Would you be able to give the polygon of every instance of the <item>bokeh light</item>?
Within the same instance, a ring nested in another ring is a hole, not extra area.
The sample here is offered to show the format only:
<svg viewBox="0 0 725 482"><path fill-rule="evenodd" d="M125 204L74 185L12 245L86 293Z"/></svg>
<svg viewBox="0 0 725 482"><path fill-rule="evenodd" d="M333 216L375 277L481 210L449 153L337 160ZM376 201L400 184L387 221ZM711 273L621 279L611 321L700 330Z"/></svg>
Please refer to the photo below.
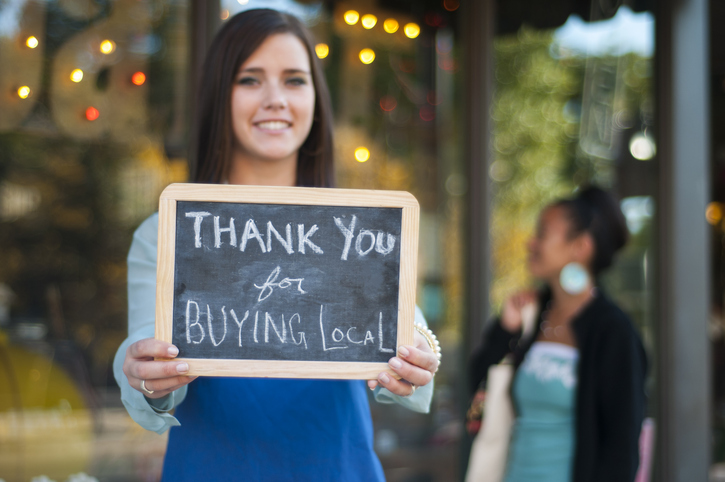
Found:
<svg viewBox="0 0 725 482"><path fill-rule="evenodd" d="M441 36L436 42L436 49L437 53L442 55L447 54L451 52L453 48L453 38L450 36Z"/></svg>
<svg viewBox="0 0 725 482"><path fill-rule="evenodd" d="M407 37L412 39L418 37L420 33L420 28L418 24L414 23L409 23L404 26L404 32Z"/></svg>
<svg viewBox="0 0 725 482"><path fill-rule="evenodd" d="M247 5L249 2L249 0L238 0L238 3L241 5Z"/></svg>
<svg viewBox="0 0 725 482"><path fill-rule="evenodd" d="M329 47L327 44L323 43L319 43L315 45L315 51L318 58L322 59L326 58L329 54Z"/></svg>
<svg viewBox="0 0 725 482"><path fill-rule="evenodd" d="M84 74L82 70L80 69L75 69L71 72L70 76L70 80L73 82L78 83L82 81Z"/></svg>
<svg viewBox="0 0 725 482"><path fill-rule="evenodd" d="M389 18L385 20L383 24L383 28L387 33L391 34L396 32L399 28L399 23L396 19L390 18Z"/></svg>
<svg viewBox="0 0 725 482"><path fill-rule="evenodd" d="M429 104L434 105L438 105L442 102L440 98L435 91L432 90L428 92L426 96L426 100Z"/></svg>
<svg viewBox="0 0 725 482"><path fill-rule="evenodd" d="M135 85L139 86L144 84L146 80L146 76L143 72L139 71L133 74L131 78L131 82Z"/></svg>
<svg viewBox="0 0 725 482"><path fill-rule="evenodd" d="M39 44L38 40L35 36L31 36L27 38L26 42L26 46L32 49L36 48Z"/></svg>
<svg viewBox="0 0 725 482"><path fill-rule="evenodd" d="M445 10L450 11L454 11L458 9L460 5L460 4L459 0L444 0L443 2L443 6Z"/></svg>
<svg viewBox="0 0 725 482"><path fill-rule="evenodd" d="M362 26L366 29L371 29L376 25L377 21L377 17L371 14L367 14L362 17L361 22Z"/></svg>
<svg viewBox="0 0 725 482"><path fill-rule="evenodd" d="M657 151L654 143L651 138L642 133L635 133L630 140L629 147L631 155L636 159L644 161L652 159Z"/></svg>
<svg viewBox="0 0 725 482"><path fill-rule="evenodd" d="M712 202L707 205L706 211L706 218L709 224L714 225L718 224L722 220L723 216L723 204L716 202Z"/></svg>
<svg viewBox="0 0 725 482"><path fill-rule="evenodd" d="M363 163L369 160L370 156L370 152L366 147L362 147L362 146L355 149L354 154L355 158L358 162Z"/></svg>
<svg viewBox="0 0 725 482"><path fill-rule="evenodd" d="M100 114L98 110L94 107L93 108L92 106L87 108L85 112L85 116L88 121L94 121L98 118Z"/></svg>
<svg viewBox="0 0 725 482"><path fill-rule="evenodd" d="M454 59L449 57L441 57L438 61L438 65L442 70L449 71L455 71L456 69L456 63Z"/></svg>
<svg viewBox="0 0 725 482"><path fill-rule="evenodd" d="M431 121L435 119L435 112L434 108L428 105L425 105L421 107L419 112L419 116L422 120L427 122Z"/></svg>
<svg viewBox="0 0 725 482"><path fill-rule="evenodd" d="M370 64L374 61L375 57L375 53L372 49L368 48L367 48L360 50L359 57L360 61L365 64Z"/></svg>
<svg viewBox="0 0 725 482"><path fill-rule="evenodd" d="M223 9L220 14L220 18L223 20L227 20L229 18L230 14L229 10L225 9Z"/></svg>
<svg viewBox="0 0 725 482"><path fill-rule="evenodd" d="M425 21L427 25L434 27L438 27L442 25L443 21L443 19L441 15L437 13L432 12L425 15Z"/></svg>
<svg viewBox="0 0 725 482"><path fill-rule="evenodd" d="M115 51L116 47L116 43L111 40L105 40L101 42L100 47L100 51L104 54L108 55Z"/></svg>
<svg viewBox="0 0 725 482"><path fill-rule="evenodd" d="M380 106L382 110L386 112L390 112L394 110L397 106L397 100L392 96L383 96L380 100Z"/></svg>
<svg viewBox="0 0 725 482"><path fill-rule="evenodd" d="M344 20L348 25L352 25L356 24L359 18L359 14L357 11L353 10L349 10L344 13Z"/></svg>
<svg viewBox="0 0 725 482"><path fill-rule="evenodd" d="M29 97L31 93L31 89L27 86L22 86L17 90L17 94L21 99L25 99Z"/></svg>

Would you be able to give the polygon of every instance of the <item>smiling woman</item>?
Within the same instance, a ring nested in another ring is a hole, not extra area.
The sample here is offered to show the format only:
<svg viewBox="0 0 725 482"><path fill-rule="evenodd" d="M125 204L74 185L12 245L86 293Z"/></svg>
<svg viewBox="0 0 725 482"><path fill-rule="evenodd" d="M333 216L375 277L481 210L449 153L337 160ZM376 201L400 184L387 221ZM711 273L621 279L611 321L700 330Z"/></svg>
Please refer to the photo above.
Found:
<svg viewBox="0 0 725 482"><path fill-rule="evenodd" d="M314 52L314 43L301 23L295 20L274 21L257 10L243 13L250 20L243 23L229 19L211 45L203 67L197 117L199 123L195 172L192 177L195 181L208 183L233 182L244 172L249 174L253 165L260 167L268 175L274 174L274 183L314 187L331 187L333 182L332 137L332 110L330 98L320 65ZM286 179L273 166L282 166L285 161L294 166L293 173L285 171ZM273 180L250 179L247 183L268 183ZM279 18L290 19L294 18L278 14Z"/></svg>
<svg viewBox="0 0 725 482"><path fill-rule="evenodd" d="M298 152L312 126L315 102L315 94L309 59L304 44L293 34L288 33L270 36L262 44L241 66L232 90L232 126L235 133L232 153L233 159L229 180L232 184L263 172L265 177L287 174L290 179L277 179L281 185L295 186L296 182L296 171ZM255 184L261 183L255 177L250 183Z"/></svg>
<svg viewBox="0 0 725 482"><path fill-rule="evenodd" d="M179 347L154 338L157 251L163 253L158 244L158 215L154 214L137 229L128 257L129 337L121 344L114 361L114 374L121 389L121 398L133 419L147 429L162 433L171 428L162 481L237 480L241 475L248 480L384 481L383 469L373 449L372 422L367 393L369 387L378 401L399 404L414 411L428 412L432 398L433 376L439 363L431 344L417 332L412 345L401 346L396 357L392 349L383 349L382 334L375 338L375 330L360 330L362 339L348 329L352 344L376 343L396 378L382 372L373 380L336 380L192 377L187 363L177 359ZM195 182L257 185L329 187L332 183L332 136L329 94L308 34L298 19L273 10L261 9L244 12L228 20L211 45L202 73L198 119L198 146ZM199 344L205 336L202 323L206 317L209 338L214 345L222 342L212 336L210 304L193 301L187 305L187 340ZM253 218L246 221L238 252L244 253L247 244L265 254L272 244L265 245ZM302 278L284 278L277 284L274 270L265 284L257 286L261 296L274 287L305 292ZM298 254L323 252L310 238L317 229L298 224ZM394 240L367 231L370 246L361 256L374 248L383 254L394 246ZM336 223L349 248L355 221L354 215L349 225ZM199 228L206 212L187 213ZM334 342L342 342L340 328L328 332ZM230 221L229 235L231 244L236 244L236 235ZM291 232L284 241L293 253ZM287 340L283 322L280 344ZM415 322L426 324L419 310ZM299 332L293 344L304 343ZM360 233L354 249L362 250L360 239ZM237 339L242 343L241 320ZM268 222L267 242L273 228ZM250 336L258 337L256 327Z"/></svg>

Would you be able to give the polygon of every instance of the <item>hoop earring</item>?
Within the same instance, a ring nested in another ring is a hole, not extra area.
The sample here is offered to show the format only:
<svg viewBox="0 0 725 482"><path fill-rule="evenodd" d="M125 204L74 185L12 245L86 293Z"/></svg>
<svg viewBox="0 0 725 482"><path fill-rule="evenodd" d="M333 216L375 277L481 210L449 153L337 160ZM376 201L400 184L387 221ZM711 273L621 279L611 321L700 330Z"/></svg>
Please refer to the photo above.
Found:
<svg viewBox="0 0 725 482"><path fill-rule="evenodd" d="M571 262L564 267L560 272L559 281L562 288L566 292L571 295L577 295L583 293L586 289L590 281L590 278L588 273L582 264L575 262Z"/></svg>

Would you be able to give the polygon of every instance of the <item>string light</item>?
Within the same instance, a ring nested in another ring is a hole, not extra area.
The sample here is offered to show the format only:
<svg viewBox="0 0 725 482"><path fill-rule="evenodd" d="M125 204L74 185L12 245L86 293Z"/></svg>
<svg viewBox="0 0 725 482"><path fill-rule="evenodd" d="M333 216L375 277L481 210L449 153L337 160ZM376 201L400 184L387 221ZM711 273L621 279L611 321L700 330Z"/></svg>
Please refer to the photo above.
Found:
<svg viewBox="0 0 725 482"><path fill-rule="evenodd" d="M394 97L390 96L385 96L381 98L380 102L380 106L382 110L386 112L390 112L394 110L397 106L397 101Z"/></svg>
<svg viewBox="0 0 725 482"><path fill-rule="evenodd" d="M427 102L431 105L439 105L441 102L441 100L435 91L429 91L426 97Z"/></svg>
<svg viewBox="0 0 725 482"><path fill-rule="evenodd" d="M31 89L27 86L22 86L17 90L17 94L21 99L25 99L30 96L31 92Z"/></svg>
<svg viewBox="0 0 725 482"><path fill-rule="evenodd" d="M100 114L98 110L94 107L93 108L92 106L87 108L85 112L85 116L88 121L94 121L98 118Z"/></svg>
<svg viewBox="0 0 725 482"><path fill-rule="evenodd" d="M372 49L368 48L364 48L366 49L361 50L359 54L360 61L365 64L370 64L374 61L375 57L375 53Z"/></svg>
<svg viewBox="0 0 725 482"><path fill-rule="evenodd" d="M80 69L75 69L71 72L70 76L70 80L73 82L78 83L82 81L84 74L82 70Z"/></svg>
<svg viewBox="0 0 725 482"><path fill-rule="evenodd" d="M318 58L322 59L326 58L329 54L329 47L327 44L323 43L319 43L315 45L315 51Z"/></svg>
<svg viewBox="0 0 725 482"><path fill-rule="evenodd" d="M100 47L100 51L104 54L108 55L115 51L116 47L116 43L111 40L105 40L101 42Z"/></svg>
<svg viewBox="0 0 725 482"><path fill-rule="evenodd" d="M435 117L435 113L434 109L430 106L429 105L425 105L420 108L419 112L419 116L422 120L427 122L431 121L436 118Z"/></svg>
<svg viewBox="0 0 725 482"><path fill-rule="evenodd" d="M387 33L392 34L396 32L399 28L399 24L398 21L392 18L390 18L385 20L383 24L383 28Z"/></svg>
<svg viewBox="0 0 725 482"><path fill-rule="evenodd" d="M458 9L460 5L460 4L459 0L444 0L443 2L443 6L445 10L450 11L454 11Z"/></svg>
<svg viewBox="0 0 725 482"><path fill-rule="evenodd" d="M366 29L371 29L376 25L377 21L377 17L371 14L367 14L362 17L361 22L362 26Z"/></svg>
<svg viewBox="0 0 725 482"><path fill-rule="evenodd" d="M709 224L714 225L718 223L723 217L723 207L721 203L716 202L712 202L707 205L706 211L706 218Z"/></svg>
<svg viewBox="0 0 725 482"><path fill-rule="evenodd" d="M140 86L144 84L146 80L146 77L144 73L140 71L138 71L133 74L131 78L131 82L135 85Z"/></svg>
<svg viewBox="0 0 725 482"><path fill-rule="evenodd" d="M366 162L370 157L370 151L365 147L362 147L362 146L355 149L354 154L355 159L359 162L362 163Z"/></svg>
<svg viewBox="0 0 725 482"><path fill-rule="evenodd" d="M638 160L647 161L653 158L656 153L656 147L652 139L644 133L640 132L635 134L634 134L630 140L629 147L631 155Z"/></svg>
<svg viewBox="0 0 725 482"><path fill-rule="evenodd" d="M354 10L350 10L344 13L344 20L348 25L352 25L356 24L359 18L359 13Z"/></svg>
<svg viewBox="0 0 725 482"><path fill-rule="evenodd" d="M404 32L407 37L412 39L418 37L420 33L420 28L418 24L414 23L409 23L404 26Z"/></svg>
<svg viewBox="0 0 725 482"><path fill-rule="evenodd" d="M31 36L27 38L26 42L26 46L32 49L36 48L39 44L38 40L35 36Z"/></svg>

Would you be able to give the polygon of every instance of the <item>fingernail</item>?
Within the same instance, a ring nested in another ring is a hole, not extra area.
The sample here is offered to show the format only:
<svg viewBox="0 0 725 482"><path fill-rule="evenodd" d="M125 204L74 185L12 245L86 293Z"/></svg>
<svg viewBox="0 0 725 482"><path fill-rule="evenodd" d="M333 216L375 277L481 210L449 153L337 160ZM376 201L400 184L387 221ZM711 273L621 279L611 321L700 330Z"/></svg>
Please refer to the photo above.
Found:
<svg viewBox="0 0 725 482"><path fill-rule="evenodd" d="M379 375L379 379L382 383L386 384L389 383L390 379L387 374L383 373Z"/></svg>
<svg viewBox="0 0 725 482"><path fill-rule="evenodd" d="M169 356L172 357L174 357L178 355L179 351L175 346L171 346L173 347L169 347L167 351Z"/></svg>
<svg viewBox="0 0 725 482"><path fill-rule="evenodd" d="M179 363L176 368L178 373L185 373L189 371L189 367L187 363Z"/></svg>
<svg viewBox="0 0 725 482"><path fill-rule="evenodd" d="M398 349L399 356L406 357L409 355L409 351L406 347L402 346Z"/></svg>
<svg viewBox="0 0 725 482"><path fill-rule="evenodd" d="M389 365L394 368L397 369L401 368L402 366L402 364L400 360L396 358L393 358L389 360Z"/></svg>

